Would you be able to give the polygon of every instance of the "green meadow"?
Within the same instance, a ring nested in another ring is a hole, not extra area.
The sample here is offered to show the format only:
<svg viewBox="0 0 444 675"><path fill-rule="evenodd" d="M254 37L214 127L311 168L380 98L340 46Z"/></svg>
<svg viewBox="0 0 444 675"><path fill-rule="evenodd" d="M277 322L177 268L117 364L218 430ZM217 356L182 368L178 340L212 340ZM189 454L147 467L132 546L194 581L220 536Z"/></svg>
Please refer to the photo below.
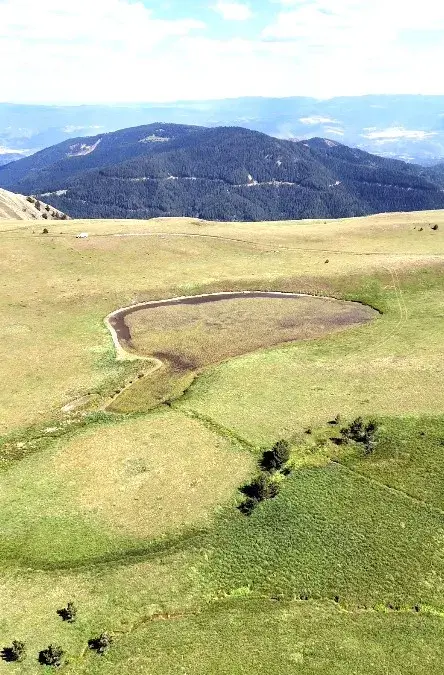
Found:
<svg viewBox="0 0 444 675"><path fill-rule="evenodd" d="M415 675L440 670L444 627L444 211L341 220L282 223L209 223L184 219L146 221L70 221L54 224L44 236L25 223L1 222L0 235L2 249L0 303L3 317L0 406L0 648L9 648L14 640L25 642L26 656L21 662L0 661L0 673L36 674L53 670L38 663L38 653L52 643L64 649L62 672L77 674L209 674L292 673L332 675L383 674ZM187 295L240 290L280 291L324 296L364 305L366 321L338 323L340 314L317 312L314 299L295 306L286 300L279 305L231 301L195 310L132 314L133 351L157 359L170 355L155 373L149 360L118 360L104 318L114 310L138 302ZM291 449L286 471L272 475L279 494L257 504L249 516L237 509L243 498L239 489L259 473L262 454L283 438ZM341 429L358 417L376 422L376 436L370 449L358 442L341 442ZM107 631L113 642L103 657L88 647L88 641ZM78 607L76 621L64 622L57 612L71 601ZM77 240L74 233L88 229L89 239ZM187 369L173 367L186 356Z"/></svg>

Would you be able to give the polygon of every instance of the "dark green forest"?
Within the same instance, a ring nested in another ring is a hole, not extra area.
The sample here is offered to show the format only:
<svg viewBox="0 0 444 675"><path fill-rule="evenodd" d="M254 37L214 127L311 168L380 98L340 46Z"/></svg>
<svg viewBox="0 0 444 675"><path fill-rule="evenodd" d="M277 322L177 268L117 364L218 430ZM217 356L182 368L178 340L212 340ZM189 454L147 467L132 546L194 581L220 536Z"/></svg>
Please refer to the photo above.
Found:
<svg viewBox="0 0 444 675"><path fill-rule="evenodd" d="M298 142L283 140L238 127L209 128L159 124L129 129L96 137L71 140L0 169L0 185L17 192L38 195L72 217L91 218L146 218L162 216L187 216L211 220L246 221L357 216L388 211L408 211L444 208L444 173L440 167L427 168L377 156L324 139L317 138Z"/></svg>

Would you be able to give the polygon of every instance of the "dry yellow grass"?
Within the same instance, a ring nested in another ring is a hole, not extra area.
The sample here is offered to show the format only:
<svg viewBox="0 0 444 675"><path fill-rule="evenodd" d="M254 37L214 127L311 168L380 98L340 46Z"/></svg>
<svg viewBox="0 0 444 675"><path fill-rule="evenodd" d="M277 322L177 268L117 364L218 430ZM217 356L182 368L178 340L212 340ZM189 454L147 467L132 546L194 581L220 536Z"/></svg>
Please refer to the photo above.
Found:
<svg viewBox="0 0 444 675"><path fill-rule="evenodd" d="M312 292L329 291L328 279L394 266L425 265L444 255L444 212L423 212L338 221L306 221L287 223L204 223L187 219L140 221L70 221L51 224L49 235L32 234L32 226L14 221L0 221L1 261L0 308L4 321L0 339L0 376L4 384L0 393L0 433L53 416L68 402L105 386L114 387L125 377L123 366L115 363L111 339L103 324L103 318L116 308L144 300L206 291L267 288ZM156 236L115 237L118 232L150 233ZM79 241L74 235L83 229L90 233L89 239ZM436 233L427 225L433 222L441 224ZM424 227L423 233L413 229L416 223ZM212 236L174 236L180 233ZM360 255L374 251L378 255Z"/></svg>
<svg viewBox="0 0 444 675"><path fill-rule="evenodd" d="M153 417L129 420L121 424L101 427L84 432L62 446L52 457L50 469L45 461L47 469L69 486L72 493L71 503L122 534L153 538L164 534L180 526L189 526L201 523L211 517L218 505L228 503L238 487L252 470L253 460L247 453L233 450L227 440L219 438L196 421L174 412Z"/></svg>

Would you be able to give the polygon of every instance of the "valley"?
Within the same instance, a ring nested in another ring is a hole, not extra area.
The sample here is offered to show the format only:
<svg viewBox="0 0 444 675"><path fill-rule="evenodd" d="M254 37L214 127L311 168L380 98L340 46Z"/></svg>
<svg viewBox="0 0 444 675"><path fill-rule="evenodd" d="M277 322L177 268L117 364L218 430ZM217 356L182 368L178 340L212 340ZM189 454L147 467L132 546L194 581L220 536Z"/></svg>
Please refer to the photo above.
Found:
<svg viewBox="0 0 444 675"><path fill-rule="evenodd" d="M176 673L243 672L347 674L396 672L402 661L402 675L439 670L443 611L442 574L444 394L443 380L444 210L341 219L234 223L185 218L141 220L70 220L48 223L46 235L30 221L0 220L2 286L0 296L3 317L0 407L0 454L2 646L22 639L29 655L20 665L0 661L0 672L43 673L35 655L50 642L63 647L66 673ZM288 472L271 474L279 494L257 504L250 516L240 512L241 488L261 471L261 456L281 438L289 444ZM358 417L375 421L378 435L369 453L355 441L342 442L341 430ZM88 648L88 639L107 631L113 642L103 657ZM56 612L72 600L78 609L77 620L69 625ZM116 317L114 341L104 319Z"/></svg>

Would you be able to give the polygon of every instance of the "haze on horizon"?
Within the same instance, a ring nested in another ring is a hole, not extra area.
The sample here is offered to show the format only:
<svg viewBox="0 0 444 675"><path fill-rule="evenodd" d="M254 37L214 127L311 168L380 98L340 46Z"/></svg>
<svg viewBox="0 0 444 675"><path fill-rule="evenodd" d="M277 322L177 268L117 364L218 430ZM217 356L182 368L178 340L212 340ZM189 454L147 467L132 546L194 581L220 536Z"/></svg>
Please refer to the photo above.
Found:
<svg viewBox="0 0 444 675"><path fill-rule="evenodd" d="M97 0L93 2L64 0L0 0L0 60L8 66L2 69L0 98L3 102L68 104L152 102L233 98L243 96L312 96L318 98L348 95L379 94L444 94L444 89L438 69L444 58L444 5L434 0L424 0L420 3L378 0L369 3L364 0L258 0L254 1L196 0Z"/></svg>

